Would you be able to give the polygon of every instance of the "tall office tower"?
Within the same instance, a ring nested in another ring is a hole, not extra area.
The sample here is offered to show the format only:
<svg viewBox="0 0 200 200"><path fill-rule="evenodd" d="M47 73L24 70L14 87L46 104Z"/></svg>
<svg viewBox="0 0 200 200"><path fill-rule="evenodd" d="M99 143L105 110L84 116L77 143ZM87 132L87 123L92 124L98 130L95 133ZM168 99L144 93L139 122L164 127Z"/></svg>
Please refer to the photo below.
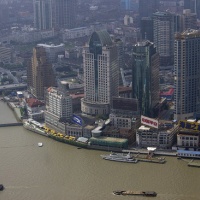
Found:
<svg viewBox="0 0 200 200"><path fill-rule="evenodd" d="M187 119L194 116L195 114L199 113L200 109L200 65L200 31L188 29L184 32L176 34L175 41L174 60L175 82L175 100L174 119L178 120L183 119Z"/></svg>
<svg viewBox="0 0 200 200"><path fill-rule="evenodd" d="M191 10L190 9L187 9L183 10L183 15L181 15L182 29L182 31L181 32L186 30L190 28L191 29L197 29L197 17L196 13L191 13Z"/></svg>
<svg viewBox="0 0 200 200"><path fill-rule="evenodd" d="M153 22L152 18L148 17L143 17L141 20L140 24L141 36L143 40L148 40L152 42L153 42Z"/></svg>
<svg viewBox="0 0 200 200"><path fill-rule="evenodd" d="M143 115L147 116L151 116L153 115L152 111L155 106L159 101L159 55L156 51L154 44L148 41L142 41L144 42L140 42L134 46L133 47L133 67L132 86L132 90L133 98L134 98L138 99L140 112Z"/></svg>
<svg viewBox="0 0 200 200"><path fill-rule="evenodd" d="M125 63L124 56L123 41L120 39L115 39L114 42L117 47L118 55L118 63L119 69L123 71L122 69L124 69ZM122 76L119 71L119 85L124 85L125 87L124 82L126 80L123 80Z"/></svg>
<svg viewBox="0 0 200 200"><path fill-rule="evenodd" d="M133 10L135 5L133 0L121 0L120 3L120 8L123 10Z"/></svg>
<svg viewBox="0 0 200 200"><path fill-rule="evenodd" d="M46 90L45 100L46 98L46 103L45 122L46 126L55 130L62 133L65 133L66 128L65 124L67 121L69 122L72 116L72 99L68 94L64 93L58 89L53 87L51 87Z"/></svg>
<svg viewBox="0 0 200 200"><path fill-rule="evenodd" d="M77 6L77 0L53 0L53 27L56 28L66 28L68 29L73 28L76 26Z"/></svg>
<svg viewBox="0 0 200 200"><path fill-rule="evenodd" d="M52 64L48 61L46 53L45 48L41 47L35 47L33 50L32 62L30 67L32 68L29 71L29 76L32 76L29 78L28 76L28 79L32 79L28 82L32 83L29 86L31 92L36 98L40 99L44 99L44 92L45 88L47 88L51 86L55 86L55 78L53 73Z"/></svg>
<svg viewBox="0 0 200 200"><path fill-rule="evenodd" d="M52 0L33 0L34 14L34 26L39 30L43 30L52 29Z"/></svg>
<svg viewBox="0 0 200 200"><path fill-rule="evenodd" d="M159 8L159 1L157 0L139 0L139 13L140 19L144 17L151 17L153 13L157 11Z"/></svg>
<svg viewBox="0 0 200 200"><path fill-rule="evenodd" d="M154 39L154 43L160 56L160 65L163 66L168 66L173 65L173 59L174 53L173 55L174 45L174 15L168 12L157 12L153 14L153 23Z"/></svg>
<svg viewBox="0 0 200 200"><path fill-rule="evenodd" d="M197 18L200 19L200 0L184 0L184 9L190 9L192 13L196 13L197 14Z"/></svg>
<svg viewBox="0 0 200 200"><path fill-rule="evenodd" d="M117 47L112 41L107 31L98 31L93 33L89 41L88 45L84 47L83 52L83 57L84 79L84 91L85 95L81 102L81 108L82 112L87 114L94 115L105 115L110 113L110 107L112 103L112 97L118 96L119 77L118 54Z"/></svg>

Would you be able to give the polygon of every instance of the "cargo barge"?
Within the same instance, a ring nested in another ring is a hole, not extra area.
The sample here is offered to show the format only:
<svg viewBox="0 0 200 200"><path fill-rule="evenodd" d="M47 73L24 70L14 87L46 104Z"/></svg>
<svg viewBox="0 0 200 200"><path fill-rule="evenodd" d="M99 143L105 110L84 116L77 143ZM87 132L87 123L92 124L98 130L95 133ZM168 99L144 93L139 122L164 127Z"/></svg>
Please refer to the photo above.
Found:
<svg viewBox="0 0 200 200"><path fill-rule="evenodd" d="M156 197L157 195L157 193L153 191L131 191L117 190L118 191L113 191L113 194L117 195L121 195L126 196L124 195L135 196L133 195L137 196L141 196L152 197Z"/></svg>

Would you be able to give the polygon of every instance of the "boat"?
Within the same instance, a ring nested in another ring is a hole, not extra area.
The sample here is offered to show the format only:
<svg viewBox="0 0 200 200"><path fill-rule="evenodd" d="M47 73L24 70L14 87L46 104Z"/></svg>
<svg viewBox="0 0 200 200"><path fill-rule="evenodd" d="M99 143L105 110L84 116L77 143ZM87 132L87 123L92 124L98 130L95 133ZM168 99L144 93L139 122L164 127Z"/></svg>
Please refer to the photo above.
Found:
<svg viewBox="0 0 200 200"><path fill-rule="evenodd" d="M0 191L3 191L4 189L4 188L3 184L0 184Z"/></svg>
<svg viewBox="0 0 200 200"><path fill-rule="evenodd" d="M43 145L43 143L38 143L38 147L42 147Z"/></svg>
<svg viewBox="0 0 200 200"><path fill-rule="evenodd" d="M113 194L118 195L125 195L123 196L128 195L132 195L141 196L152 197L156 197L157 195L157 193L153 191L131 191L117 190L118 191L113 191Z"/></svg>
<svg viewBox="0 0 200 200"><path fill-rule="evenodd" d="M48 137L48 135L45 131L40 124L41 123L36 122L39 124L34 123L37 121L31 120L30 119L28 120L23 123L23 127L26 129L39 134L44 136Z"/></svg>
<svg viewBox="0 0 200 200"><path fill-rule="evenodd" d="M138 161L138 160L134 158L134 157L129 154L131 153L126 154L126 155L118 153L113 153L111 152L110 154L106 155L101 155L102 158L106 160L121 162L133 163L137 163Z"/></svg>
<svg viewBox="0 0 200 200"><path fill-rule="evenodd" d="M177 150L177 156L181 158L183 157L184 158L189 158L200 159L200 151L196 151L182 150Z"/></svg>

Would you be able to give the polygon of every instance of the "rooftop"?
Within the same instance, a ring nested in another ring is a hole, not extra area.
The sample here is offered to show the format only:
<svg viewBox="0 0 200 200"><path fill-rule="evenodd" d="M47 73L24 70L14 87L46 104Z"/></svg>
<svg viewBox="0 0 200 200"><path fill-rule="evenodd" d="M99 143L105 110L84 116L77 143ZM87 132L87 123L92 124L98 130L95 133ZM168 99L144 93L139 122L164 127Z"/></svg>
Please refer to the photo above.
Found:
<svg viewBox="0 0 200 200"><path fill-rule="evenodd" d="M28 105L28 106L33 108L34 107L44 106L45 104L37 99L32 98L28 98L27 100L26 98L26 101Z"/></svg>

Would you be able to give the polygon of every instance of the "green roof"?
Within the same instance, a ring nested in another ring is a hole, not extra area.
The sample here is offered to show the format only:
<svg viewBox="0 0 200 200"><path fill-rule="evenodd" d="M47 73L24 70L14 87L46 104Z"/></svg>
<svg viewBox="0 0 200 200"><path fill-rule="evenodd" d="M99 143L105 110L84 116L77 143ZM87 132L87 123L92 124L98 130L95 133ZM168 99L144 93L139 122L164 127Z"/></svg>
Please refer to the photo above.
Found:
<svg viewBox="0 0 200 200"><path fill-rule="evenodd" d="M108 32L104 30L100 31L93 32L93 34L91 36L90 41L91 39L92 41L93 37L97 36L101 42L101 45L104 46L108 45L112 45L112 41L110 36Z"/></svg>

